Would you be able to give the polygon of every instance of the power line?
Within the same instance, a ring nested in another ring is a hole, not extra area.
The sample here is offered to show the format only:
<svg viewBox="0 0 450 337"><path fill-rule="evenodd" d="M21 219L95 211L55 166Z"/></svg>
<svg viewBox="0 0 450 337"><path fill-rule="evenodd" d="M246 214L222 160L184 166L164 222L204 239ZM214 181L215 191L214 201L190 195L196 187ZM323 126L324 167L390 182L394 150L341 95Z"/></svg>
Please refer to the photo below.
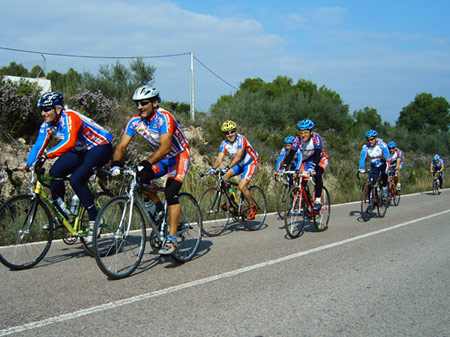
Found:
<svg viewBox="0 0 450 337"><path fill-rule="evenodd" d="M0 49L18 52L46 55L64 57L80 58L97 59L133 59L138 58L135 56L104 56L86 55L82 55L59 53L54 53L38 51L27 50L14 48L4 47L0 46ZM194 59L208 71L213 75L223 82L231 87L236 90L240 90L225 80L210 69L202 62L198 58L194 56ZM153 58L159 58L174 57L181 56L190 55L190 53L179 53L175 54L160 55L146 56L140 57L144 59Z"/></svg>

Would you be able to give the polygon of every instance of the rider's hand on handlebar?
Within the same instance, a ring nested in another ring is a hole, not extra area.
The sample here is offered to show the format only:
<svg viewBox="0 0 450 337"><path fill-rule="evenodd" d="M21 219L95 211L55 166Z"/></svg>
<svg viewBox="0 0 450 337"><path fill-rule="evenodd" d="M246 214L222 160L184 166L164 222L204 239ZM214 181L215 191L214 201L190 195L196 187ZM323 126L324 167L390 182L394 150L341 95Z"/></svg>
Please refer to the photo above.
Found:
<svg viewBox="0 0 450 337"><path fill-rule="evenodd" d="M358 172L362 174L366 173L365 169L359 169Z"/></svg>
<svg viewBox="0 0 450 337"><path fill-rule="evenodd" d="M205 174L210 175L216 174L216 169L211 168L211 169Z"/></svg>

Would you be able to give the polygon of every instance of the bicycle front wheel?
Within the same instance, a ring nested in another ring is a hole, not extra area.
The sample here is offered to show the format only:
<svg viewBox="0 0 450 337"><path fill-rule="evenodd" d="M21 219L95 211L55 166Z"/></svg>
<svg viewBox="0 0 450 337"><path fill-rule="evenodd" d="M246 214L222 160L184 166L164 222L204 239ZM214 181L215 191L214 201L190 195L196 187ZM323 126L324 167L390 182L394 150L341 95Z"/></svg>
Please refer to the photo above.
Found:
<svg viewBox="0 0 450 337"><path fill-rule="evenodd" d="M284 219L286 201L288 200L289 190L289 185L284 184L283 183L278 190L277 195L277 205L276 203L277 208L277 212L280 219Z"/></svg>
<svg viewBox="0 0 450 337"><path fill-rule="evenodd" d="M4 203L0 209L0 261L6 266L14 270L19 270L31 268L41 261L45 256L50 248L53 236L53 221L50 211L43 201L37 197L32 195L20 195L11 198Z"/></svg>
<svg viewBox="0 0 450 337"><path fill-rule="evenodd" d="M437 179L434 179L432 187L432 191L433 195L437 195L438 193L438 184L436 180Z"/></svg>
<svg viewBox="0 0 450 337"><path fill-rule="evenodd" d="M230 206L228 198L215 187L211 187L202 192L198 202L201 211L203 222L202 232L209 237L218 236L224 231L230 220L230 214L229 212Z"/></svg>
<svg viewBox="0 0 450 337"><path fill-rule="evenodd" d="M257 208L257 211L254 219L247 219L249 212L250 207L246 198L242 196L244 204L242 210L242 214L243 214L242 218L244 226L249 230L252 231L260 229L264 222L266 218L267 214L267 201L265 195L263 191L260 187L256 186L250 186L249 190L252 196L253 201Z"/></svg>
<svg viewBox="0 0 450 337"><path fill-rule="evenodd" d="M363 189L361 201L361 213L362 219L367 222L370 218L374 216L374 212L376 207L375 205L374 198L374 189L370 183L367 183L364 187Z"/></svg>
<svg viewBox="0 0 450 337"><path fill-rule="evenodd" d="M376 196L375 200L377 201L377 208L379 217L382 218L385 216L387 209L390 203L389 192L387 196L384 196L383 193L384 193L382 188L378 189L380 190L375 189Z"/></svg>
<svg viewBox="0 0 450 337"><path fill-rule="evenodd" d="M302 197L302 193L300 188L292 188L289 193L287 201L285 207L285 228L287 233L290 238L298 238L303 232L303 228L305 223L304 214L306 217L306 207Z"/></svg>
<svg viewBox="0 0 450 337"><path fill-rule="evenodd" d="M394 206L398 206L398 205L400 201L401 191L397 189L397 184L396 181L392 187L392 199Z"/></svg>
<svg viewBox="0 0 450 337"><path fill-rule="evenodd" d="M181 208L181 214L178 226L177 235L177 250L172 255L174 260L180 263L186 262L192 259L200 246L202 233L202 216L199 205L192 195L185 193L179 193L179 201Z"/></svg>
<svg viewBox="0 0 450 337"><path fill-rule="evenodd" d="M143 256L145 247L146 237L145 219L139 207L135 204L131 205L129 197L119 196L111 199L102 207L97 217L94 228L93 245L94 255L97 263L102 272L111 279L120 279L128 276L136 270Z"/></svg>
<svg viewBox="0 0 450 337"><path fill-rule="evenodd" d="M87 210L83 207L81 214L80 224L78 228L78 232L83 232L88 234L89 228L89 218ZM115 196L109 192L101 192L97 194L95 201L97 209L100 210L105 203ZM94 256L94 251L92 242L88 242L86 237L80 237L80 241L82 245L85 250L90 256Z"/></svg>
<svg viewBox="0 0 450 337"><path fill-rule="evenodd" d="M322 201L322 205L321 209L317 215L315 215L315 222L316 230L320 232L321 231L325 231L328 227L331 211L331 206L330 199L328 191L325 187L323 187L321 197Z"/></svg>

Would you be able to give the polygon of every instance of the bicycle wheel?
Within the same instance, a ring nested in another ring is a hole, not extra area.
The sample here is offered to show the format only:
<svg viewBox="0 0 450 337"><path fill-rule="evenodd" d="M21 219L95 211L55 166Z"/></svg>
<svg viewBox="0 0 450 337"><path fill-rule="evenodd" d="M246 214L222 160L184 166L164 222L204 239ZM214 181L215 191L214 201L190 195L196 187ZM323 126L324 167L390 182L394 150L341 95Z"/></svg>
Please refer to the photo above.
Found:
<svg viewBox="0 0 450 337"><path fill-rule="evenodd" d="M437 195L438 192L437 183L436 179L433 180L432 189L432 193L433 195Z"/></svg>
<svg viewBox="0 0 450 337"><path fill-rule="evenodd" d="M282 184L278 190L277 195L277 205L276 203L277 211L278 215L280 219L284 219L285 209L285 204L288 198L289 192L289 185L283 184Z"/></svg>
<svg viewBox="0 0 450 337"><path fill-rule="evenodd" d="M397 182L394 182L393 186L392 187L392 201L394 205L394 206L398 206L400 201L401 191L399 190L397 190Z"/></svg>
<svg viewBox="0 0 450 337"><path fill-rule="evenodd" d="M321 196L322 202L322 207L318 214L315 216L314 220L317 232L318 231L322 231L327 230L331 212L331 206L330 199L328 191L325 187L323 187Z"/></svg>
<svg viewBox="0 0 450 337"><path fill-rule="evenodd" d="M95 223L94 230L93 243L94 256L99 267L105 275L112 279L120 279L128 276L135 271L139 264L144 253L146 237L145 219L139 207L135 204L131 205L128 197L123 196L119 196L111 199L103 206L98 215Z"/></svg>
<svg viewBox="0 0 450 337"><path fill-rule="evenodd" d="M89 230L89 218L87 210L83 206L80 218L81 218L79 227L77 231L82 231L87 234ZM97 210L100 210L105 203L115 196L109 192L101 192L96 195L96 199L95 199ZM80 241L82 245L85 250L90 256L94 256L94 251L93 247L92 242L88 242L86 237L80 237Z"/></svg>
<svg viewBox="0 0 450 337"><path fill-rule="evenodd" d="M180 263L186 262L192 259L200 246L202 234L202 216L199 205L192 195L185 193L179 193L179 200L181 208L181 217L178 225L177 238L177 250L172 255L174 260Z"/></svg>
<svg viewBox="0 0 450 337"><path fill-rule="evenodd" d="M383 196L383 191L381 187L379 190L377 190L375 189L376 196L375 200L377 203L377 209L379 217L382 218L385 216L388 206L389 202L390 204L389 193L387 197Z"/></svg>
<svg viewBox="0 0 450 337"><path fill-rule="evenodd" d="M31 268L41 261L45 256L50 248L53 236L53 221L50 211L40 198L32 195L21 195L10 198L0 208L0 261L6 266L14 270L19 270Z"/></svg>
<svg viewBox="0 0 450 337"><path fill-rule="evenodd" d="M370 183L367 183L364 187L363 189L361 201L361 214L362 218L364 221L368 221L371 217L373 217L376 206L375 207L374 196L374 189Z"/></svg>
<svg viewBox="0 0 450 337"><path fill-rule="evenodd" d="M288 196L288 199L285 206L285 228L287 233L289 237L294 238L298 237L302 234L305 223L304 215L306 215L306 205L303 200L301 190L301 189L297 187L291 189Z"/></svg>
<svg viewBox="0 0 450 337"><path fill-rule="evenodd" d="M242 220L244 225L248 230L252 231L260 229L264 222L266 218L267 214L267 201L265 195L263 191L260 187L256 186L250 186L249 190L252 196L253 201L257 208L257 212L255 218L252 220L248 220L247 218L249 211L250 206L246 198L242 196L244 204L243 204L241 209L242 211Z"/></svg>
<svg viewBox="0 0 450 337"><path fill-rule="evenodd" d="M224 231L230 220L230 214L229 212L230 206L228 198L219 190L215 187L210 187L202 192L198 201L202 216L203 221L202 232L209 237L218 236Z"/></svg>

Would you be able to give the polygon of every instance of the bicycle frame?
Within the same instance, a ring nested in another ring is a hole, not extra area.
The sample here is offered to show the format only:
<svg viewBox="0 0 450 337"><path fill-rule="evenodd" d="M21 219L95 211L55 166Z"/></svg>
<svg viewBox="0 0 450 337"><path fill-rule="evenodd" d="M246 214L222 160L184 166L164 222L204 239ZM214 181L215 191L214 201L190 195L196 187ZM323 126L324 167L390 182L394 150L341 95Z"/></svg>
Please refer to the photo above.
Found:
<svg viewBox="0 0 450 337"><path fill-rule="evenodd" d="M295 178L293 182L292 188L300 188L300 205L302 200L304 200L307 206L308 213L307 216L312 217L320 212L313 211L314 202L310 202L315 199L315 190L313 193L312 199L310 194L309 189L305 183L310 182L315 185L313 178L308 172L304 171L299 173L301 174ZM287 171L284 173L288 175L291 174L295 174L295 171Z"/></svg>

